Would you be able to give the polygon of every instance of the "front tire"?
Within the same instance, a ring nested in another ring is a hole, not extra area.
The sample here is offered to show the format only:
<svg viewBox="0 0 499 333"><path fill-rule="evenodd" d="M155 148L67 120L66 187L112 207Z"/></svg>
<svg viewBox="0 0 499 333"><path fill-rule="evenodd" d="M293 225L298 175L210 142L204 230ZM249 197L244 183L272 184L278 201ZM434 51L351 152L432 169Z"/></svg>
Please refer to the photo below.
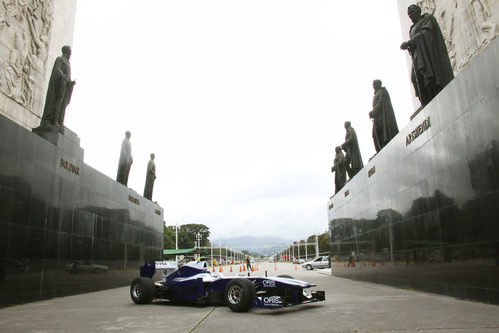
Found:
<svg viewBox="0 0 499 333"><path fill-rule="evenodd" d="M313 268L309 263L306 267L307 270L312 270Z"/></svg>
<svg viewBox="0 0 499 333"><path fill-rule="evenodd" d="M237 312L246 312L252 307L254 299L256 295L255 287L253 283L247 279L239 278L240 279L235 279L229 282L225 289L224 294L224 299L225 303L232 311Z"/></svg>
<svg viewBox="0 0 499 333"><path fill-rule="evenodd" d="M152 279L148 278L141 277L134 279L130 287L130 295L134 303L139 304L146 304L151 303L154 297L154 293L155 289Z"/></svg>

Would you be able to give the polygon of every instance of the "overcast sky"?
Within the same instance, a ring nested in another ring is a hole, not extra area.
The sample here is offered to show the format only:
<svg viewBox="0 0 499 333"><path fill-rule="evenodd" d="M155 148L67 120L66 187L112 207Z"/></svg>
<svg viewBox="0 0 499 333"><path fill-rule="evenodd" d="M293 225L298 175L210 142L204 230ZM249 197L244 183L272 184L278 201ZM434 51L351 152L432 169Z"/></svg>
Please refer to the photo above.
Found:
<svg viewBox="0 0 499 333"><path fill-rule="evenodd" d="M72 58L72 74L76 84L65 125L78 134L85 152L85 162L115 180L121 143L125 130L130 130L134 160L128 185L142 196L149 153L156 153L157 178L152 198L164 208L166 224L203 223L211 229L212 239L246 235L255 236L278 236L296 240L327 230L327 203L334 190L334 178L330 171L334 157L334 147L344 142L344 120L350 120L358 135L364 163L375 153L371 135L372 123L368 116L372 106L372 80L379 77L390 92L399 127L405 127L413 110L406 58L399 46L403 40L396 1L378 0L335 1L303 0L192 0L188 1L144 0L79 0L77 9Z"/></svg>

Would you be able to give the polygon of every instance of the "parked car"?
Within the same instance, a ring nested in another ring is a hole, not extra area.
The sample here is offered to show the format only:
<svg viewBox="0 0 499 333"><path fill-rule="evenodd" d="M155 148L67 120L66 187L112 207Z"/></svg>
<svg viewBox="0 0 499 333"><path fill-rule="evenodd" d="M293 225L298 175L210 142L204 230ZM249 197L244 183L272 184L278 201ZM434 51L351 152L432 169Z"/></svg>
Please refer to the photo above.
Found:
<svg viewBox="0 0 499 333"><path fill-rule="evenodd" d="M302 267L307 269L308 270L316 269L321 268L325 268L329 267L329 261L327 256L322 256L318 257L313 260L305 262L302 265Z"/></svg>

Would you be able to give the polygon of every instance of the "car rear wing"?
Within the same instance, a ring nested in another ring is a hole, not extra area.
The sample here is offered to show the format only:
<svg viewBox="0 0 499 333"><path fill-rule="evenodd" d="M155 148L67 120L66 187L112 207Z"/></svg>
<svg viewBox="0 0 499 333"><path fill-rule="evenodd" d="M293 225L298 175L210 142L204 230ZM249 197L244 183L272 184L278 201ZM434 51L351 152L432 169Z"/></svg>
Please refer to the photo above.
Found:
<svg viewBox="0 0 499 333"><path fill-rule="evenodd" d="M173 261L148 261L150 262L145 262L144 266L140 266L140 275L141 277L145 277L152 278L156 272L156 270L164 270L163 274L167 273L167 275L172 272L178 269L178 265L177 262Z"/></svg>

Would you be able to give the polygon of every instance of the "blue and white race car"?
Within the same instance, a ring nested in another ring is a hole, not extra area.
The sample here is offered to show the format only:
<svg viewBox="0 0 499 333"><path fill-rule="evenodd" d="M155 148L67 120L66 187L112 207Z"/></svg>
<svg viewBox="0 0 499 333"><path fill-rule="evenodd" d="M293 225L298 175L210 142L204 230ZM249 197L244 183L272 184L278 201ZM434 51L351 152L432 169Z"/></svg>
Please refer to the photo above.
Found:
<svg viewBox="0 0 499 333"><path fill-rule="evenodd" d="M147 262L140 270L140 277L133 280L130 289L131 298L137 304L148 304L154 299L164 299L174 302L182 302L202 304L225 304L234 312L244 312L253 307L272 309L325 300L325 291L312 291L308 294L307 289L317 285L294 279L290 276L284 275L273 277L266 276L262 277L252 276L227 276L217 273L209 273L206 262L190 262L180 267L176 262L157 261L155 262ZM157 270L163 270L163 280L154 283L152 278Z"/></svg>

